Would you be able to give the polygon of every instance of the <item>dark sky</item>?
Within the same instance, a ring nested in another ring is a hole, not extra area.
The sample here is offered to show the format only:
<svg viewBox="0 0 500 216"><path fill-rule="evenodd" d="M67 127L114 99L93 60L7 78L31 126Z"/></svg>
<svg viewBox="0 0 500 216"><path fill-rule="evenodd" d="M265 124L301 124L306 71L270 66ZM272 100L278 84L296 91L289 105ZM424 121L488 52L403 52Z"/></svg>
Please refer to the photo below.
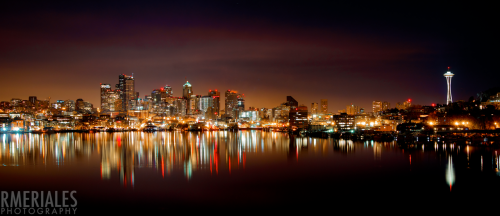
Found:
<svg viewBox="0 0 500 216"><path fill-rule="evenodd" d="M26 99L32 94L43 100L50 96L52 101L82 98L99 107L99 83L117 84L119 74L134 74L137 90L142 98L156 88L171 84L175 96L181 96L185 76L192 85L195 94L206 95L209 89L235 90L246 95L246 106L271 108L285 101L287 95L291 95L301 104L309 105L324 98L329 100L329 111L335 112L353 103L370 111L372 100L389 101L392 106L409 98L416 104L446 103L446 81L443 75L449 65L455 75L452 84L454 100L465 100L481 91L498 86L499 75L496 65L498 57L498 14L492 4L424 4L417 2L384 3L352 1L348 3L333 3L329 1L226 1L133 2L121 1L103 3L94 3L86 1L54 2L20 2L1 1L0 6L0 101L16 98Z"/></svg>

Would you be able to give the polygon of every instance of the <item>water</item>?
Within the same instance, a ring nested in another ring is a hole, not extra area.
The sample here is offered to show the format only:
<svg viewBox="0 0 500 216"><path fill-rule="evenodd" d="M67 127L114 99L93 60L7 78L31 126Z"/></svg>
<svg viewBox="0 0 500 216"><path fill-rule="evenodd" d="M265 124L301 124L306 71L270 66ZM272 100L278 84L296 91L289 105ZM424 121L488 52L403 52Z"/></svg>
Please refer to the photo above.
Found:
<svg viewBox="0 0 500 216"><path fill-rule="evenodd" d="M91 214L104 211L111 213L147 212L152 213L203 210L219 207L227 209L270 209L292 211L297 208L320 209L330 206L384 205L389 203L424 202L451 202L492 201L488 196L500 193L499 156L500 150L495 143L479 146L458 145L450 143L437 143L400 145L396 142L357 141L313 138L299 138L280 133L253 131L242 131L237 132L219 131L215 132L164 132L148 133L138 132L104 133L16 134L0 134L0 184L3 191L48 191L77 190L78 214Z"/></svg>

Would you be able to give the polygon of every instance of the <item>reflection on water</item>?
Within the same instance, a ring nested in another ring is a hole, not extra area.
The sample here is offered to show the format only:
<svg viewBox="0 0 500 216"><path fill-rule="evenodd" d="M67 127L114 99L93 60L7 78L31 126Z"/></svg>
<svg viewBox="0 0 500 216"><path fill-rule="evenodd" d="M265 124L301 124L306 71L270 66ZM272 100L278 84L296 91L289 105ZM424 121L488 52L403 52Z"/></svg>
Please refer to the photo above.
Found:
<svg viewBox="0 0 500 216"><path fill-rule="evenodd" d="M135 132L113 133L71 133L49 134L1 134L0 163L4 166L42 166L46 169L55 169L61 166L86 166L75 162L91 158L96 156L100 157L100 178L104 180L113 179L113 173L118 173L121 185L134 188L136 169L154 169L163 178L167 178L174 172L183 173L187 182L196 177L196 173L206 173L217 176L223 173L229 175L236 170L245 170L248 166L260 164L267 165L289 161L300 163L302 155L310 161L319 158L337 158L348 166L349 157L359 160L370 159L378 163L388 162L384 169L395 172L399 171L399 158L405 157L410 169L417 164L428 161L439 166L442 158L446 163L445 174L447 183L451 189L455 182L455 169L473 169L498 172L499 156L495 146L460 146L445 143L415 144L400 146L394 142L359 141L295 137L280 133L255 131L242 131L238 132L219 131L215 132L161 132L153 133ZM331 165L325 162L321 166L327 167ZM247 159L252 158L251 164Z"/></svg>
<svg viewBox="0 0 500 216"><path fill-rule="evenodd" d="M452 185L454 184L455 180L454 168L453 167L452 157L451 154L448 158L448 165L446 171L446 180L450 188L450 192L452 189Z"/></svg>

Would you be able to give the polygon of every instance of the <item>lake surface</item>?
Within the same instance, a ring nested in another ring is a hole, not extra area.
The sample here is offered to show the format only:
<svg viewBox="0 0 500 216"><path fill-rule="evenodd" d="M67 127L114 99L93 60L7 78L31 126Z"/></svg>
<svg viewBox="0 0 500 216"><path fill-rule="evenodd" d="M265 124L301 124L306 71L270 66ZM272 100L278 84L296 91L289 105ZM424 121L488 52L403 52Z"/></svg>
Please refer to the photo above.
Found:
<svg viewBox="0 0 500 216"><path fill-rule="evenodd" d="M396 142L381 142L292 137L286 134L273 132L249 131L230 132L226 131L210 132L164 132L146 133L142 132L31 134L0 134L0 184L3 191L48 191L77 190L78 214L148 212L148 213L205 211L216 208L231 209L269 209L291 211L298 208L315 209L363 204L384 205L405 205L409 202L454 202L473 201L500 203L489 196L498 197L500 190L500 173L498 168L500 149L495 143L477 146L436 143L400 145Z"/></svg>

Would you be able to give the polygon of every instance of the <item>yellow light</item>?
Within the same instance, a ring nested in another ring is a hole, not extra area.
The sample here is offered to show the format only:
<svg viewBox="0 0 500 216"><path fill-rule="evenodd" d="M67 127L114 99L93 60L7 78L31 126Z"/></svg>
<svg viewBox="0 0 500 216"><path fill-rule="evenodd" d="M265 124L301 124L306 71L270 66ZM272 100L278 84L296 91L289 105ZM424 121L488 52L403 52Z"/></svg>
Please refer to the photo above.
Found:
<svg viewBox="0 0 500 216"><path fill-rule="evenodd" d="M458 126L460 124L458 122L454 122L456 123L454 124Z"/></svg>
<svg viewBox="0 0 500 216"><path fill-rule="evenodd" d="M431 121L431 122L428 123L431 125L435 124Z"/></svg>

